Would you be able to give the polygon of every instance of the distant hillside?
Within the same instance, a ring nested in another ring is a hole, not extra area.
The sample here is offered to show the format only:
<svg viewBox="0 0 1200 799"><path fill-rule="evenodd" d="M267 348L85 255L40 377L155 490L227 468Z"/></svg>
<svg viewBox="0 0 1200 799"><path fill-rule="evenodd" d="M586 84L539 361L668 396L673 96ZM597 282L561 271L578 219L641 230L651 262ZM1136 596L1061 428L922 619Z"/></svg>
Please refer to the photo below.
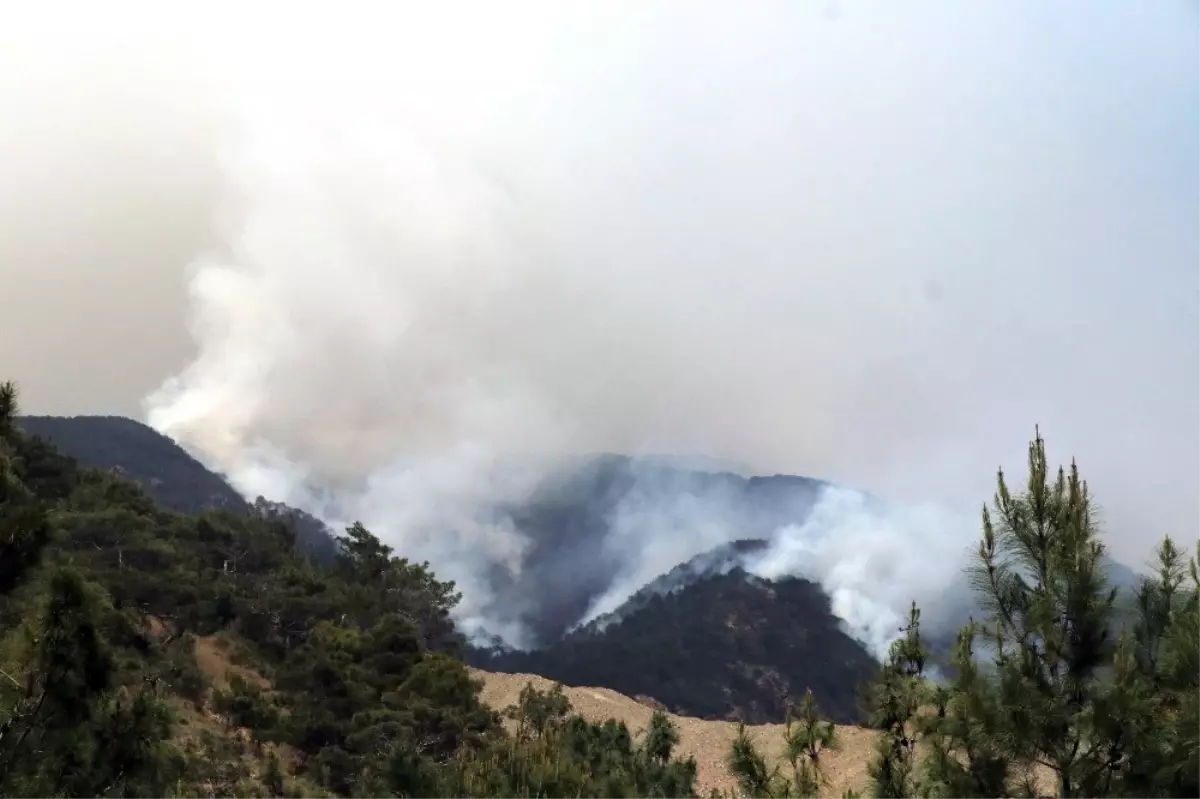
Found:
<svg viewBox="0 0 1200 799"><path fill-rule="evenodd" d="M667 593L643 592L611 623L590 625L543 649L531 652L474 650L468 662L490 671L539 674L565 684L605 686L627 695L651 697L674 713L701 718L765 723L784 718L790 700L811 688L826 715L842 724L862 721L856 688L873 674L878 665L862 645L845 633L831 610L829 598L818 585L798 578L768 583L735 569L722 573L703 573Z"/></svg>
<svg viewBox="0 0 1200 799"><path fill-rule="evenodd" d="M762 535L782 522L802 520L825 483L801 477L746 478L732 474L679 470L657 459L647 462L611 455L594 457L544 482L527 504L503 510L532 541L519 583L498 586L503 599L525 609L523 617L552 646L544 651L494 662L490 669L536 671L566 682L606 685L630 694L648 694L676 710L710 718L780 719L786 696L811 685L833 717L846 721L856 718L853 689L873 665L863 648L841 632L819 587L797 579L771 586L732 575L704 578L678 595L662 597L662 584L652 586L625 605L629 617L602 630L599 623L559 641L595 597L608 588L619 566L610 542L615 514L653 507L674 523L687 523L689 514L723 515L726 525ZM43 438L87 466L111 470L136 482L163 507L190 514L217 508L291 523L303 547L333 554L328 531L312 516L261 498L252 506L224 481L171 440L139 422L115 417L22 417L18 423L26 432ZM680 567L664 578L687 583L713 568L712 555ZM633 658L639 665L637 679L621 678ZM831 670L813 664L835 663Z"/></svg>
<svg viewBox="0 0 1200 799"><path fill-rule="evenodd" d="M171 439L143 424L127 418L111 416L85 416L71 417L25 416L17 420L18 426L28 434L46 439L60 451L89 467L108 470L119 469L138 482L155 501L167 509L182 513L197 513L210 509L226 509L237 512L250 510L247 501L220 476L210 471Z"/></svg>
<svg viewBox="0 0 1200 799"><path fill-rule="evenodd" d="M334 556L335 545L328 527L305 512L261 498L250 504L219 475L209 470L174 441L144 424L124 417L106 416L55 417L47 416L24 416L17 419L17 426L29 435L45 439L58 450L86 467L106 470L135 481L159 506L179 513L196 514L209 510L226 510L242 515L251 514L280 521L294 527L298 545L313 556L326 561Z"/></svg>
<svg viewBox="0 0 1200 799"><path fill-rule="evenodd" d="M607 454L588 457L544 480L530 498L519 505L497 509L497 517L506 516L529 541L518 575L498 569L489 587L504 608L542 643L558 641L613 584L629 560L628 550L655 527L683 532L702 526L737 532L738 538L766 538L779 526L803 522L828 482L801 476L744 477L733 473L682 470L663 464L663 458L647 460Z"/></svg>
<svg viewBox="0 0 1200 799"><path fill-rule="evenodd" d="M0 796L52 796L693 796L714 788L732 795L796 795L785 786L750 785L780 752L780 727L748 730L768 760L733 744L734 720L780 722L789 703L811 687L824 714L842 722L857 719L858 685L875 671L871 657L842 630L821 587L801 579L767 582L749 577L737 565L761 540L734 541L666 572L612 613L531 653L471 653L490 673L464 669L461 638L452 623L456 589L357 525L348 530L345 557L323 562L297 553L297 511L262 500L233 512L226 505L194 515L165 511L146 491L203 505L219 488L174 444L122 419L23 423L66 442L63 448L106 469L85 469L42 439L23 436L4 412L13 395L0 390L0 686L0 727L10 731L0 749ZM1140 639L1121 682L1103 686L1080 712L1090 719L1114 695L1123 714L1106 719L1104 753L1129 747L1119 760L1097 762L1121 781L1108 795L1195 796L1196 668L1196 588L1189 582L1178 595L1182 601L1171 627L1155 639ZM534 505L511 512L579 522L578 528L541 517L541 543L567 547L590 529L608 536L603 508L639 511L673 496L679 523L721 511L753 536L773 519L802 517L821 483L801 478L751 479L660 470L638 480L636 462L606 459L554 480L573 484L576 493L556 491L549 480ZM872 789L863 776L876 734L843 726L843 750L821 752L830 791ZM1012 740L1038 707L1015 704L1014 721L983 740ZM565 693L521 692L533 672L575 686ZM1041 778L1037 786L1014 785L1006 795L1052 795L1054 784ZM118 435L108 448L90 449L72 436L98 433ZM948 735L964 720L956 713L936 724ZM732 763L747 783L733 788ZM665 706L687 716L650 713ZM1015 696L1037 696L1038 683ZM957 742L950 758L966 755ZM525 583L531 597L543 586Z"/></svg>
<svg viewBox="0 0 1200 799"><path fill-rule="evenodd" d="M22 431L9 414L14 392L0 383L0 731L0 796L458 796L479 783L493 752L509 755L514 749L454 653L458 641L448 617L455 593L425 568L396 558L365 530L346 559L330 565L298 556L292 529L256 514L221 509L188 516L163 509L126 473L124 463L134 463L143 475L172 474L171 447L90 452L110 469L89 469ZM649 770L625 795L647 794L688 775L687 764L675 762ZM576 781L567 795L600 795L580 758L565 752L550 774L570 774ZM100 427L137 432L133 424L100 420ZM501 786L485 795L540 795ZM624 764L642 763L631 753L617 752Z"/></svg>

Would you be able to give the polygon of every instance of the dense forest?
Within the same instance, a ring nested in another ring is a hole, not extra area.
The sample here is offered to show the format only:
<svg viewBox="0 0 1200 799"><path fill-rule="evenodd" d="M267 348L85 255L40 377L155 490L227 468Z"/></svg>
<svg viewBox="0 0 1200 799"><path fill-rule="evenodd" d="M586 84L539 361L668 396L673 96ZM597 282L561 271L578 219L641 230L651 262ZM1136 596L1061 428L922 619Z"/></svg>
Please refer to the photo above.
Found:
<svg viewBox="0 0 1200 799"><path fill-rule="evenodd" d="M501 715L485 707L463 659L464 643L451 622L456 587L390 549L359 524L339 535L333 557L319 557L299 541L295 518L263 503L240 509L169 510L120 472L85 468L16 426L16 389L0 386L0 795L18 796L694 796L696 762L674 756L677 732L666 714L656 713L645 731L579 718L561 693L530 690ZM880 796L1036 796L1035 770L1048 773L1059 796L1200 796L1200 608L1195 561L1168 538L1160 546L1158 573L1127 598L1108 582L1090 496L1076 469L1049 471L1040 436L1031 444L1028 481L1013 493L1001 474L992 510L985 511L974 579L983 612L959 635L951 677L934 680L916 606L901 637L861 690L865 719L881 733L864 793ZM811 692L788 706L784 762L771 763L742 735L727 754L744 796L812 796L822 792L821 753L838 741ZM218 677L205 665L215 658L227 664Z"/></svg>
<svg viewBox="0 0 1200 799"><path fill-rule="evenodd" d="M108 416L57 417L41 416L20 416L18 426L27 434L41 438L82 465L111 472L134 482L162 508L182 514L199 514L209 510L227 510L238 515L279 516L296 532L297 545L319 561L332 561L338 553L333 533L319 520L304 512L261 497L250 504L220 476L207 469L172 440L143 424L127 418Z"/></svg>

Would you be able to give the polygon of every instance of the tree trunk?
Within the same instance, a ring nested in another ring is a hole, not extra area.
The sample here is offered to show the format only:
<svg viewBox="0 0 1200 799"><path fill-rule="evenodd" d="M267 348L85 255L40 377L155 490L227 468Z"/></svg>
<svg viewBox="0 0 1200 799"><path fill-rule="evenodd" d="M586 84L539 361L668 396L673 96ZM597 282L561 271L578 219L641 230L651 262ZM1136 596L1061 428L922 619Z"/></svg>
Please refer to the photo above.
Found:
<svg viewBox="0 0 1200 799"><path fill-rule="evenodd" d="M1074 795L1069 770L1065 768L1060 768L1059 773L1059 795L1060 799L1071 799Z"/></svg>

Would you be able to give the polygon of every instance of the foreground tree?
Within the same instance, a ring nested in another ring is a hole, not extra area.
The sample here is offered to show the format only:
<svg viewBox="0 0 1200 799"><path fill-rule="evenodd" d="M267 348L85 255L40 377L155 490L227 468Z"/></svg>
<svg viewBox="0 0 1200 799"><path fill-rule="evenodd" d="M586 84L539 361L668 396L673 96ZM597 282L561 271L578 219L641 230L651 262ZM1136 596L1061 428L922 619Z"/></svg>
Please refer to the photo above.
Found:
<svg viewBox="0 0 1200 799"><path fill-rule="evenodd" d="M1131 625L1120 609L1117 589L1108 584L1095 513L1088 490L1075 464L1051 477L1042 438L1037 434L1029 449L1029 476L1023 492L1011 492L1001 471L993 509L983 511L983 534L971 575L984 615L963 630L954 654L954 678L930 693L933 712L914 726L931 744L918 775L908 767L912 760L883 750L872 771L878 795L977 796L1029 794L1040 789L1032 777L1036 768L1053 775L1058 796L1197 795L1198 686L1200 653L1194 561L1189 570L1184 556L1168 538L1159 551L1159 578L1145 581L1137 596L1137 613ZM912 740L894 718L886 740ZM886 700L875 705L886 712Z"/></svg>
<svg viewBox="0 0 1200 799"><path fill-rule="evenodd" d="M590 723L574 713L560 685L547 692L526 684L516 703L503 714L517 725L519 732L515 737L495 741L491 747L476 753L463 752L451 760L436 778L421 785L422 791L418 793L414 782L400 786L394 782L388 787L397 795L544 797L548 796L665 797L695 796L696 760L674 758L674 748L679 739L678 730L665 714L655 713L639 743L624 724L612 720L599 724Z"/></svg>
<svg viewBox="0 0 1200 799"><path fill-rule="evenodd" d="M31 570L40 560L43 552L50 540L50 529L45 508L20 480L15 443L16 436L15 421L18 412L17 389L13 383L0 383L0 598L9 595L29 576Z"/></svg>
<svg viewBox="0 0 1200 799"><path fill-rule="evenodd" d="M934 714L922 719L921 730L929 747L920 769L920 793L925 796L946 797L990 797L1006 795L1013 770L1010 762L988 730L994 728L998 707L992 692L981 686L983 671L976 658L975 643L976 626L973 622L960 632L952 654L953 675L947 684L933 690ZM1035 796L1036 788L1026 784L1021 792Z"/></svg>
<svg viewBox="0 0 1200 799"><path fill-rule="evenodd" d="M1136 706L1140 714L1126 713L1126 754L1116 787L1127 796L1200 796L1200 582L1195 558L1191 559L1167 537L1158 548L1156 576L1143 580L1136 594L1132 644L1123 653L1129 662L1124 671L1135 671Z"/></svg>
<svg viewBox="0 0 1200 799"><path fill-rule="evenodd" d="M731 774L737 779L740 796L758 799L770 799L788 797L816 797L828 782L822 770L822 753L839 748L835 725L822 717L810 689L798 705L791 707L785 728L783 758L790 767L790 773L786 773L780 765L768 766L766 759L756 748L747 733L744 725L739 725L738 731L726 759Z"/></svg>
<svg viewBox="0 0 1200 799"><path fill-rule="evenodd" d="M876 797L904 797L913 795L917 785L917 744L920 732L919 711L930 701L931 689L925 675L929 654L920 637L920 610L913 603L908 624L900 630L905 635L891 644L888 658L877 679L868 689L871 726L882 731L875 755L867 768Z"/></svg>
<svg viewBox="0 0 1200 799"><path fill-rule="evenodd" d="M53 538L46 507L20 479L25 465L18 456L17 393L13 383L0 384L0 594L5 622L0 637L10 636L15 648L25 652L13 673L3 669L0 688L0 795L117 795L161 792L164 783L166 758L162 746L171 724L153 684L119 686L115 678L115 664L101 631L114 614L101 589L70 568L58 568L39 576L41 557ZM24 602L13 599L29 582L33 601ZM10 627L11 618L25 615L31 609L37 616Z"/></svg>
<svg viewBox="0 0 1200 799"><path fill-rule="evenodd" d="M1060 468L1051 481L1043 440L1039 433L1029 447L1029 474L1025 492L1013 495L1000 471L993 513L983 508L983 536L972 577L986 615L981 627L994 649L994 675L990 685L978 682L978 695L987 696L991 688L995 711L979 720L981 736L1015 762L1039 764L1055 772L1060 797L1106 795L1122 758L1122 720L1113 714L1119 709L1136 709L1128 658L1118 659L1115 634L1117 590L1108 585L1101 558L1104 554L1088 489L1073 461L1069 473Z"/></svg>

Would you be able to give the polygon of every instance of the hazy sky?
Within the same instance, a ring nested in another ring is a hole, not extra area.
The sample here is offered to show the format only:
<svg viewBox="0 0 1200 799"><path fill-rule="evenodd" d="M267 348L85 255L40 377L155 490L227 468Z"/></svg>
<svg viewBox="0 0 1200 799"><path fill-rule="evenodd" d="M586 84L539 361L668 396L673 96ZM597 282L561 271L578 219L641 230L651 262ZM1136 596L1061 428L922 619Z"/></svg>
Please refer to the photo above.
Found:
<svg viewBox="0 0 1200 799"><path fill-rule="evenodd" d="M1195 540L1200 478L1200 157L1200 57L1196 3L892 2L515 4L392 4L387 15L290 13L256 17L215 2L187 19L128 4L66 14L45 3L0 31L0 374L20 382L29 413L144 415L143 399L175 374L181 377L149 403L160 425L233 472L252 468L265 446L309 470L368 475L394 458L462 449L689 451L846 481L895 498L929 498L971 508L988 497L997 464L1019 468L1032 425L1040 422L1057 460L1076 455L1104 507L1118 554L1137 561L1165 531Z"/></svg>

